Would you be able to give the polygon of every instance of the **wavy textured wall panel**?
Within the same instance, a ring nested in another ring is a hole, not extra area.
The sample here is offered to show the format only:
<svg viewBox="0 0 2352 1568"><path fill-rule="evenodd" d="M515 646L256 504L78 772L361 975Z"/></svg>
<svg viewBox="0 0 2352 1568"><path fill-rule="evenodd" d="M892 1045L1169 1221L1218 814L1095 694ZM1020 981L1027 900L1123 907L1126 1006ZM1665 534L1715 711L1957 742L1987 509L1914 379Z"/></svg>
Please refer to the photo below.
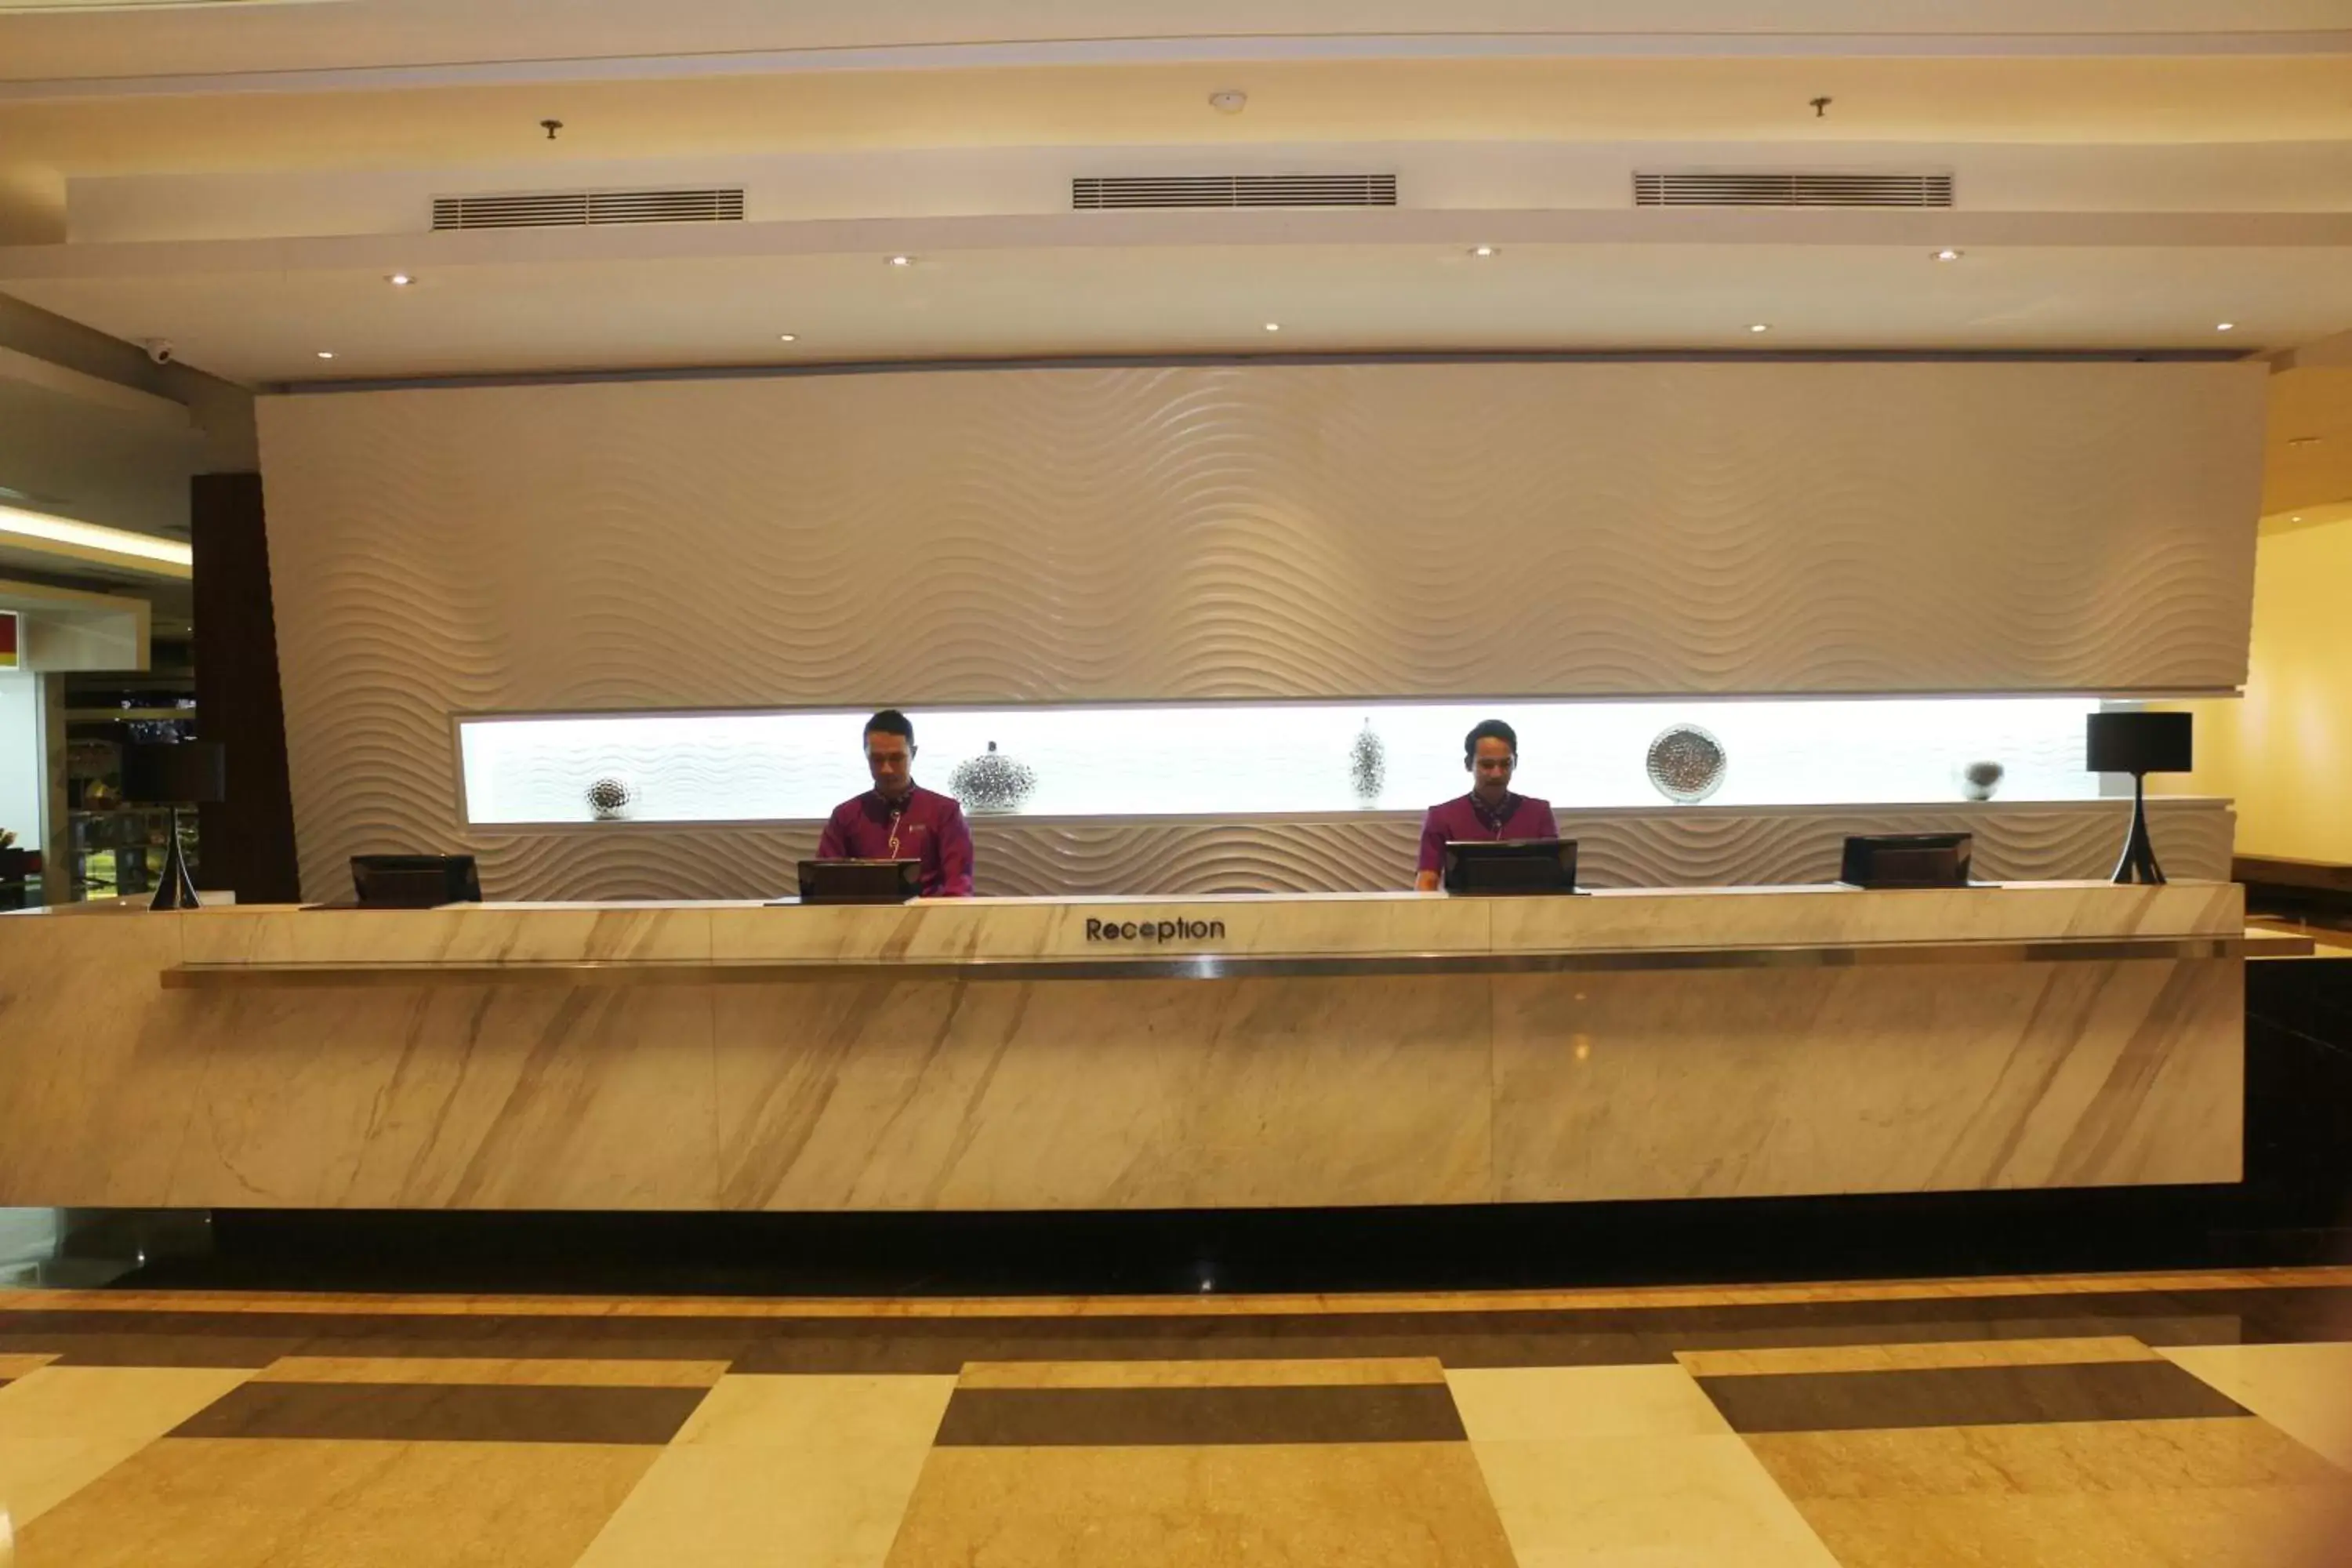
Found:
<svg viewBox="0 0 2352 1568"><path fill-rule="evenodd" d="M979 370L375 392L263 399L261 438L299 839L309 889L337 884L344 856L371 847L457 844L451 712L1051 700L1851 691L2229 689L2244 673L2262 417L2260 368L2204 364L1466 363Z"/></svg>
<svg viewBox="0 0 2352 1568"><path fill-rule="evenodd" d="M2113 869L2128 818L2126 802L1812 812L1662 811L1579 815L1562 825L1580 840L1580 879L1594 887L1772 885L1833 880L1846 833L1970 829L1978 838L1978 875L1992 879L2102 879ZM979 892L994 896L1376 890L1410 885L1419 820L1410 814L1369 815L1343 819L1245 823L979 820L974 826ZM793 861L814 851L815 827L751 828L616 826L534 834L487 835L475 841L487 895L493 899L767 898L790 889ZM2167 871L2179 878L2228 878L2234 818L2219 802L2154 803L2152 830Z"/></svg>

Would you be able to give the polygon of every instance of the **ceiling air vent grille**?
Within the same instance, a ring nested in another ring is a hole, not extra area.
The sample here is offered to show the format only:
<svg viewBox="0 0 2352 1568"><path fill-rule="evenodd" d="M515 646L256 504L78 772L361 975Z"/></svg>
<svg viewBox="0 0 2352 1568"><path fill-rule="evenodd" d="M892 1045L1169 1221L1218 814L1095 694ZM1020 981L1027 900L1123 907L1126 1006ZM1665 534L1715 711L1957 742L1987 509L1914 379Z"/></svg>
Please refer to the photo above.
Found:
<svg viewBox="0 0 2352 1568"><path fill-rule="evenodd" d="M1885 208L1948 208L1954 205L1954 182L1950 173L1825 173L1744 171L1726 172L1636 173L1633 177L1636 206L1718 206Z"/></svg>
<svg viewBox="0 0 2352 1568"><path fill-rule="evenodd" d="M740 221L744 215L744 194L741 188L555 192L439 197L433 202L434 230L480 229L657 223Z"/></svg>
<svg viewBox="0 0 2352 1568"><path fill-rule="evenodd" d="M1397 205L1397 177L1392 174L1239 174L1187 176L1077 177L1072 181L1073 210L1175 208L1391 207Z"/></svg>

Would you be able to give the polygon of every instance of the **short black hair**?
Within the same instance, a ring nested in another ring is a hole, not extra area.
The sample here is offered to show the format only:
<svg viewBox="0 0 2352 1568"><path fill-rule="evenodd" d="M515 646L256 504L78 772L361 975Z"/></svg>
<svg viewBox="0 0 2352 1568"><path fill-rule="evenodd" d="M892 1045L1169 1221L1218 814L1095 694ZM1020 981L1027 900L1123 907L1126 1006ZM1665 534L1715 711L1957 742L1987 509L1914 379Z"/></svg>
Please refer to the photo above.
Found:
<svg viewBox="0 0 2352 1568"><path fill-rule="evenodd" d="M862 735L880 732L904 737L910 748L914 745L914 730L911 722L899 710L885 709L873 714L865 724Z"/></svg>
<svg viewBox="0 0 2352 1568"><path fill-rule="evenodd" d="M1509 748L1516 758L1517 748L1517 735L1511 725L1498 719L1491 719L1479 722L1465 735L1465 762L1475 759L1478 742L1489 738L1502 740Z"/></svg>

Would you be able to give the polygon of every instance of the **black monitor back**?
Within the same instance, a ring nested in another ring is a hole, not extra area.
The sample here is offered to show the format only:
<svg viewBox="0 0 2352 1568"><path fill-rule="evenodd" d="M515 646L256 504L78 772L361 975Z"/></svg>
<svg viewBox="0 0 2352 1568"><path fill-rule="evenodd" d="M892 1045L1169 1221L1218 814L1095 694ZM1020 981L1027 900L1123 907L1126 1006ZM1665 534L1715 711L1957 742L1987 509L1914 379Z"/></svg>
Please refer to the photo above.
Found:
<svg viewBox="0 0 2352 1568"><path fill-rule="evenodd" d="M807 904L886 904L905 902L918 896L920 887L920 861L910 859L801 859L796 866L801 903Z"/></svg>
<svg viewBox="0 0 2352 1568"><path fill-rule="evenodd" d="M469 855L365 855L350 858L356 899L361 907L394 908L429 908L461 902L481 902L482 896L475 858Z"/></svg>
<svg viewBox="0 0 2352 1568"><path fill-rule="evenodd" d="M1972 834L1940 833L1851 836L1845 839L1839 880L1865 889L1964 887L1969 885L1972 857Z"/></svg>
<svg viewBox="0 0 2352 1568"><path fill-rule="evenodd" d="M1576 890L1577 841L1570 839L1489 840L1450 841L1445 845L1443 884L1448 893L1481 895L1573 894Z"/></svg>

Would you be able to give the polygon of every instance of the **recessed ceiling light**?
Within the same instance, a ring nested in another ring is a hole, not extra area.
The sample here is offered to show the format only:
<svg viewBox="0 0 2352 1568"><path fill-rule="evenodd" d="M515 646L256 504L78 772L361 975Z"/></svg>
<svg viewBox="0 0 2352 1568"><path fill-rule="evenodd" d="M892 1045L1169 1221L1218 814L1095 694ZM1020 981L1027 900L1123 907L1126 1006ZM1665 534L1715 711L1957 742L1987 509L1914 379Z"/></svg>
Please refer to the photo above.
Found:
<svg viewBox="0 0 2352 1568"><path fill-rule="evenodd" d="M1278 322L1269 321L1264 324L1264 330L1268 333L1277 332L1282 329Z"/></svg>
<svg viewBox="0 0 2352 1568"><path fill-rule="evenodd" d="M797 342L797 334L787 332L780 334L779 341L787 343Z"/></svg>
<svg viewBox="0 0 2352 1568"><path fill-rule="evenodd" d="M317 357L322 360L331 360L336 357L334 351L317 351Z"/></svg>
<svg viewBox="0 0 2352 1568"><path fill-rule="evenodd" d="M1748 330L1752 333L1759 334L1770 331L1768 323L1758 322L1750 324Z"/></svg>
<svg viewBox="0 0 2352 1568"><path fill-rule="evenodd" d="M412 285L415 280L412 276L404 272L395 272L387 278L388 283L396 288L404 288Z"/></svg>
<svg viewBox="0 0 2352 1568"><path fill-rule="evenodd" d="M892 255L888 259L888 265L897 268L908 268L913 264L913 258L909 255Z"/></svg>
<svg viewBox="0 0 2352 1568"><path fill-rule="evenodd" d="M2215 330L2219 331L2233 331L2235 323L2231 321L2222 321L2216 324Z"/></svg>
<svg viewBox="0 0 2352 1568"><path fill-rule="evenodd" d="M1933 253L1935 259L1940 262L1952 262L1961 258L1964 254L1960 249L1946 247Z"/></svg>
<svg viewBox="0 0 2352 1568"><path fill-rule="evenodd" d="M1489 245L1479 245L1471 249L1470 256L1479 258L1489 258L1498 254L1496 247Z"/></svg>

